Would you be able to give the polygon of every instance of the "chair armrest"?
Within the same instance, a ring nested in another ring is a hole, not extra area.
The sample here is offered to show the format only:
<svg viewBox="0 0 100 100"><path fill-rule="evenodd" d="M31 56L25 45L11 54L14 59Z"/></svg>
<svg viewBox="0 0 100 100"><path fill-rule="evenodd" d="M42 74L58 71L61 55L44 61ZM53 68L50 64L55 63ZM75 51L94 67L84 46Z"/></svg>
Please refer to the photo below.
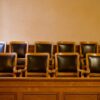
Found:
<svg viewBox="0 0 100 100"><path fill-rule="evenodd" d="M86 65L86 58L82 58L80 59L82 66L84 66Z"/></svg>
<svg viewBox="0 0 100 100"><path fill-rule="evenodd" d="M50 70L48 70L48 73L55 73L57 71L54 69Z"/></svg>
<svg viewBox="0 0 100 100"><path fill-rule="evenodd" d="M80 58L83 58L84 57L82 53L80 56Z"/></svg>
<svg viewBox="0 0 100 100"><path fill-rule="evenodd" d="M55 76L56 70L54 69L52 70L48 70L48 73L50 76L51 77Z"/></svg>
<svg viewBox="0 0 100 100"><path fill-rule="evenodd" d="M26 71L28 69L24 68L26 69L18 69L18 70L14 68L14 74L17 76L22 76L22 73Z"/></svg>
<svg viewBox="0 0 100 100"><path fill-rule="evenodd" d="M91 73L89 72L91 71L87 70L78 69L78 73L79 71L83 77L85 74L88 75Z"/></svg>
<svg viewBox="0 0 100 100"><path fill-rule="evenodd" d="M28 69L25 68L23 69L19 69L19 71L24 72Z"/></svg>
<svg viewBox="0 0 100 100"><path fill-rule="evenodd" d="M79 69L77 70L80 72L89 74L90 72L90 71Z"/></svg>

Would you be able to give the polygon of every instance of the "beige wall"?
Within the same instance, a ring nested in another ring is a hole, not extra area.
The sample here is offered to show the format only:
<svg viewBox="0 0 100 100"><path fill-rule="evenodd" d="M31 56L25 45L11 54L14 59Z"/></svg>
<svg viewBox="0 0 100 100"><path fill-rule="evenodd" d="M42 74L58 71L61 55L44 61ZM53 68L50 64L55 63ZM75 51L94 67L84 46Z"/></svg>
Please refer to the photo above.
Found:
<svg viewBox="0 0 100 100"><path fill-rule="evenodd" d="M100 0L0 0L0 40L2 41L6 41L8 42L14 40L23 40L28 41L31 43L35 41L42 40L47 41L51 41L55 42L61 40L74 41L78 43L81 41L95 41L100 42Z"/></svg>

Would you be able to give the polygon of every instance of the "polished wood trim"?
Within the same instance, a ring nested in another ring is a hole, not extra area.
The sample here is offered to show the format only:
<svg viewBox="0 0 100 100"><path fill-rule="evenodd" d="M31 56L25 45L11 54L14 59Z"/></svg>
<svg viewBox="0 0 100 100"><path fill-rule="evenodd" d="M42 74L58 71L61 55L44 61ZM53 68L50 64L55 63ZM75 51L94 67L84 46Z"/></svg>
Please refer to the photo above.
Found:
<svg viewBox="0 0 100 100"><path fill-rule="evenodd" d="M96 77L96 78L91 77L93 78L84 78L70 77L72 78L66 77L59 77L55 78L55 77L53 78L39 77L38 78L34 77L0 77L0 87L3 86L12 86L12 85L16 87L17 86L35 86L33 85L38 86L51 86L49 87L54 86L70 86L74 87L76 86L81 87L85 87L85 86L89 87L93 86L94 87L99 87L98 90L100 87L100 78ZM11 83L12 84L7 84L7 83ZM39 82L38 83L38 84L35 83ZM42 84L45 83L44 85ZM71 84L72 83L74 84Z"/></svg>

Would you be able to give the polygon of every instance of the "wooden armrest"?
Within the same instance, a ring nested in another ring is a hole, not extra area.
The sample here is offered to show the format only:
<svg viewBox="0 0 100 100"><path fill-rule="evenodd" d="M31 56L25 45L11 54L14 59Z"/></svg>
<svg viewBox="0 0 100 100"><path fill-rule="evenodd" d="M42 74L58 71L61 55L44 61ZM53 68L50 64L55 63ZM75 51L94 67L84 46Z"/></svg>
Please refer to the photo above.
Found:
<svg viewBox="0 0 100 100"><path fill-rule="evenodd" d="M54 69L52 70L48 70L49 73L55 73L57 71Z"/></svg>
<svg viewBox="0 0 100 100"><path fill-rule="evenodd" d="M85 58L81 58L81 62L82 66L85 66L86 64L86 59Z"/></svg>
<svg viewBox="0 0 100 100"><path fill-rule="evenodd" d="M24 72L28 69L24 68L26 69L20 69L22 73L23 72Z"/></svg>
<svg viewBox="0 0 100 100"><path fill-rule="evenodd" d="M83 74L89 74L90 72L91 71L81 70L83 69L78 69L78 72L81 72Z"/></svg>
<svg viewBox="0 0 100 100"><path fill-rule="evenodd" d="M56 70L54 69L52 70L48 70L48 75L49 73L50 77L54 77L56 72Z"/></svg>
<svg viewBox="0 0 100 100"><path fill-rule="evenodd" d="M83 58L85 56L81 55L80 54L80 58Z"/></svg>
<svg viewBox="0 0 100 100"><path fill-rule="evenodd" d="M78 74L82 76L80 77L85 77L89 76L90 72L91 71L87 70L78 69L78 72L81 74Z"/></svg>
<svg viewBox="0 0 100 100"><path fill-rule="evenodd" d="M28 69L20 69L16 70L14 67L14 74L17 76L22 76L23 72L24 72Z"/></svg>

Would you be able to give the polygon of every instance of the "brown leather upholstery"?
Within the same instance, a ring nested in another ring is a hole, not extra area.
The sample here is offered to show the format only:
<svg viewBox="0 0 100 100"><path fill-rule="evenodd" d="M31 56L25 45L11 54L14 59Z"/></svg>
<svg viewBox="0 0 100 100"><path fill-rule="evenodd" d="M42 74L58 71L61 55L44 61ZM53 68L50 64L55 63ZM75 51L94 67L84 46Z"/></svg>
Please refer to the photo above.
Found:
<svg viewBox="0 0 100 100"><path fill-rule="evenodd" d="M49 53L51 58L53 51L53 47L52 43L48 42L41 41L37 41L35 44L35 52L42 53Z"/></svg>
<svg viewBox="0 0 100 100"><path fill-rule="evenodd" d="M89 74L89 76L96 76L97 75L98 77L98 74L100 78L100 54L98 53L88 53L86 56L86 63L87 71L91 72Z"/></svg>
<svg viewBox="0 0 100 100"><path fill-rule="evenodd" d="M20 58L25 58L26 51L27 45L25 44L12 44L11 52L16 52L19 59Z"/></svg>
<svg viewBox="0 0 100 100"><path fill-rule="evenodd" d="M17 61L17 65L22 66L26 65L25 64L25 55L28 51L28 43L27 42L19 41L11 41L10 44L10 49L9 47L10 50L8 51L17 53L17 57L18 57Z"/></svg>
<svg viewBox="0 0 100 100"><path fill-rule="evenodd" d="M76 61L77 57L75 54L74 56L73 55L69 56L58 56L57 60L58 58L58 71L61 72L77 72L77 65Z"/></svg>
<svg viewBox="0 0 100 100"><path fill-rule="evenodd" d="M31 76L29 75L36 76L40 76L38 75L43 76L47 76L47 74L49 67L49 54L47 53L30 53L26 54L26 62L25 66L26 64L25 68L27 69L26 72L26 76Z"/></svg>
<svg viewBox="0 0 100 100"><path fill-rule="evenodd" d="M14 72L15 73L14 71L16 71L17 55L14 53L0 53L0 76L15 76Z"/></svg>
<svg viewBox="0 0 100 100"><path fill-rule="evenodd" d="M34 56L30 55L29 57L28 55L28 65L26 66L28 66L27 70L29 71L27 72L41 72L39 73L44 72L45 73L46 72L46 68L47 64L46 65L47 60L47 56L43 56L41 59L41 56ZM43 66L44 65L46 66Z"/></svg>
<svg viewBox="0 0 100 100"><path fill-rule="evenodd" d="M77 53L56 53L55 58L56 73L56 76L70 76L70 75L74 76L78 76L79 73L78 72L79 66L80 68L79 63L79 54Z"/></svg>
<svg viewBox="0 0 100 100"><path fill-rule="evenodd" d="M50 67L48 68L53 69L54 65L54 61L53 56L54 58L53 53L53 44L51 42L45 41L38 41L36 42L35 43L35 51L34 49L35 53L47 53L51 56L48 57L50 57L49 61L50 61L49 65Z"/></svg>
<svg viewBox="0 0 100 100"><path fill-rule="evenodd" d="M57 43L57 52L75 52L75 43L73 42L65 42L61 41Z"/></svg>
<svg viewBox="0 0 100 100"><path fill-rule="evenodd" d="M97 53L98 51L98 46L96 42L81 42L80 44L80 48L81 62L82 66L85 66L86 64L86 54L89 53Z"/></svg>
<svg viewBox="0 0 100 100"><path fill-rule="evenodd" d="M97 51L97 44L81 44L81 46L83 57L86 57L86 53L96 53Z"/></svg>

